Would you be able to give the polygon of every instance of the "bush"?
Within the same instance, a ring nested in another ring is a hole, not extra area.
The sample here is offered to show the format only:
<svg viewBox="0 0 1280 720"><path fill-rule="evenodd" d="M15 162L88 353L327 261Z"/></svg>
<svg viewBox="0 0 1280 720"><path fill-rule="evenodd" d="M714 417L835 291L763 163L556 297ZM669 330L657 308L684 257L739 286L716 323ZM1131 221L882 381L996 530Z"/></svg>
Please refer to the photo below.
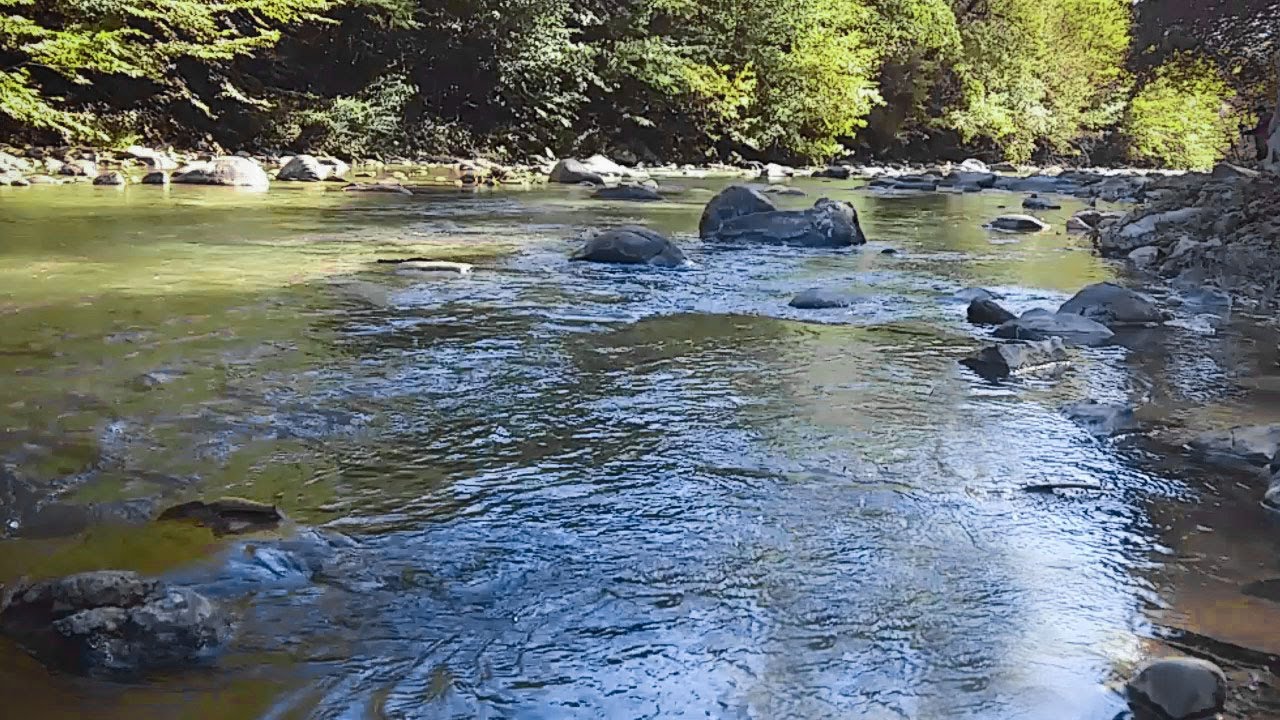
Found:
<svg viewBox="0 0 1280 720"><path fill-rule="evenodd" d="M300 151L317 151L351 157L368 157L401 148L407 139L405 111L408 103L416 94L416 89L403 75L392 74L380 77L356 95L338 97L314 107L285 111L282 126L276 130L284 145Z"/></svg>
<svg viewBox="0 0 1280 720"><path fill-rule="evenodd" d="M1231 112L1227 103L1233 96L1230 86L1213 63L1205 59L1182 55L1173 58L1157 69L1132 100L1122 126L1128 145L1128 156L1134 162L1178 168L1205 170L1211 168L1237 140L1239 118Z"/></svg>

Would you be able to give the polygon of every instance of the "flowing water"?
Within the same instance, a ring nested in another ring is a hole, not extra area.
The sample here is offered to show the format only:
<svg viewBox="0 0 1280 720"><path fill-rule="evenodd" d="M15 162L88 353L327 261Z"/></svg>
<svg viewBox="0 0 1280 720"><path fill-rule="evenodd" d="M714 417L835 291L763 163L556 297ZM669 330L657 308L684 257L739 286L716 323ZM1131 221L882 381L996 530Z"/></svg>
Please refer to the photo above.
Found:
<svg viewBox="0 0 1280 720"><path fill-rule="evenodd" d="M49 673L11 644L0 644L0 688L12 717L69 718L1113 718L1124 706L1105 685L1150 652L1153 615L1178 608L1185 511L1198 492L1191 473L1136 447L1093 438L1058 410L1072 400L1157 399L1171 418L1197 405L1233 409L1239 360L1196 321L1134 346L1076 350L1070 370L993 386L955 363L981 339L949 294L975 284L1004 291L1013 309L1055 305L1084 284L1114 275L1081 237L992 235L980 228L1013 194L876 197L847 183L797 182L811 197L783 201L800 208L820 193L855 202L872 244L856 252L713 246L695 240L700 208L722 181L697 180L676 200L652 205L594 202L580 189L362 197L307 186L254 194L211 188L0 188L0 459L36 488L38 497L12 503L0 548L0 578L125 566L195 584L237 614L237 640L207 665L122 684ZM204 530L133 522L174 501L223 494L277 502L301 529L292 539L216 540ZM636 221L675 235L699 267L672 272L566 262L573 235L586 227ZM471 276L414 276L373 261L410 255L474 262ZM811 286L848 288L860 297L851 308L801 312L786 304L793 293ZM1238 529L1264 527L1251 498L1224 499ZM1099 485L1099 492L1027 494L1024 485L1065 481ZM1072 207L1045 216L1061 227Z"/></svg>

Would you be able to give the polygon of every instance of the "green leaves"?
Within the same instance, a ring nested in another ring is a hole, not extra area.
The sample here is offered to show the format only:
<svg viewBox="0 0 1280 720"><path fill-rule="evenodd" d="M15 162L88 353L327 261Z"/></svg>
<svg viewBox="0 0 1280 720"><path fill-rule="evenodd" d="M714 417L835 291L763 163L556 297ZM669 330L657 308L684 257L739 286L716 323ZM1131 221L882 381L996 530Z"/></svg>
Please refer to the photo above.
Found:
<svg viewBox="0 0 1280 720"><path fill-rule="evenodd" d="M1236 140L1237 118L1225 103L1234 95L1216 65L1204 58L1184 54L1175 56L1157 69L1151 81L1145 84L1131 102L1122 129L1128 137L1130 158L1136 162L1157 163L1168 167L1209 170Z"/></svg>

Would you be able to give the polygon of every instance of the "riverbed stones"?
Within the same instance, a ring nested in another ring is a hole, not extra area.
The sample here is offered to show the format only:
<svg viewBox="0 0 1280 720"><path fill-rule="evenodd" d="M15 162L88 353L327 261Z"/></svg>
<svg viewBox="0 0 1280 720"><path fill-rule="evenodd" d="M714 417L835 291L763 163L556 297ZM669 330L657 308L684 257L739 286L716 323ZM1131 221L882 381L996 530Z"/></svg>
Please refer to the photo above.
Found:
<svg viewBox="0 0 1280 720"><path fill-rule="evenodd" d="M263 169L251 159L237 156L221 156L209 161L201 161L189 164L175 172L171 178L171 182L179 184L193 184L227 186L257 189L266 189L271 182Z"/></svg>
<svg viewBox="0 0 1280 720"><path fill-rule="evenodd" d="M230 624L208 599L190 589L174 587L132 572L111 570L82 573L38 582L19 582L7 588L0 604L0 629L47 665L76 673L109 676L131 676L153 670L182 665L200 659L228 638Z"/></svg>
<svg viewBox="0 0 1280 720"><path fill-rule="evenodd" d="M614 264L639 264L670 268L685 266L689 263L682 251L671 241L659 233L641 226L626 226L595 233L588 237L584 246L570 256L570 260Z"/></svg>
<svg viewBox="0 0 1280 720"><path fill-rule="evenodd" d="M1054 337L1047 340L1003 343L990 345L961 360L960 363L982 377L989 380L1001 380L1015 374L1068 360L1064 344L1061 339Z"/></svg>
<svg viewBox="0 0 1280 720"><path fill-rule="evenodd" d="M815 248L834 248L865 244L866 239L861 230L856 211L849 203L821 198L811 209L790 211L776 210L743 215L724 221L710 237L717 240L731 242L776 244Z"/></svg>
<svg viewBox="0 0 1280 720"><path fill-rule="evenodd" d="M700 218L699 229L700 237L706 239L714 236L725 223L739 217L759 213L771 212L778 210L773 202L756 190L742 185L733 185L716 194L706 205Z"/></svg>
<svg viewBox="0 0 1280 720"><path fill-rule="evenodd" d="M855 296L847 292L832 289L816 288L810 288L799 293L792 298L789 303L790 307L798 309L828 309L849 307L857 301Z"/></svg>
<svg viewBox="0 0 1280 720"><path fill-rule="evenodd" d="M1222 710L1226 699L1227 681L1224 672L1214 663L1197 658L1180 657L1158 659L1144 666L1126 684L1127 697L1137 720L1207 720Z"/></svg>
<svg viewBox="0 0 1280 720"><path fill-rule="evenodd" d="M972 324L997 326L1014 319L1015 315L1000 305L994 299L978 298L969 303L966 313L967 320Z"/></svg>
<svg viewBox="0 0 1280 720"><path fill-rule="evenodd" d="M123 186L127 184L127 179L122 173L114 171L101 174L94 177L92 184L96 186Z"/></svg>
<svg viewBox="0 0 1280 720"><path fill-rule="evenodd" d="M275 528L285 517L276 505L241 498L227 497L208 501L192 501L168 508L157 517L157 521L183 521L210 528L217 535L239 534Z"/></svg>
<svg viewBox="0 0 1280 720"><path fill-rule="evenodd" d="M1213 431L1200 434L1189 443L1189 447L1195 452L1213 461L1227 464L1261 468L1269 466L1280 452L1280 423L1267 425L1240 426L1221 431Z"/></svg>
<svg viewBox="0 0 1280 720"><path fill-rule="evenodd" d="M1049 228L1048 224L1032 216L1023 214L1008 214L997 217L986 225L990 229L1008 232L1034 233L1043 231Z"/></svg>
<svg viewBox="0 0 1280 720"><path fill-rule="evenodd" d="M332 170L331 166L325 165L312 155L300 154L292 157L282 166L277 175L277 180L284 181L309 182L318 182L327 180Z"/></svg>
<svg viewBox="0 0 1280 720"><path fill-rule="evenodd" d="M6 152L0 151L0 172L15 172L19 173L32 170L32 163L25 158L19 157Z"/></svg>
<svg viewBox="0 0 1280 720"><path fill-rule="evenodd" d="M1153 299L1111 282L1104 282L1087 286L1079 291L1059 308L1058 313L1080 315L1113 328L1117 327L1154 324L1167 320L1170 316L1158 307Z"/></svg>
<svg viewBox="0 0 1280 720"><path fill-rule="evenodd" d="M1126 405L1096 402L1092 399L1065 405L1061 411L1068 417L1083 427L1091 434L1098 437L1108 437L1138 430L1133 408Z"/></svg>
<svg viewBox="0 0 1280 720"><path fill-rule="evenodd" d="M1114 332L1104 325L1080 315L1067 313L1053 313L1042 309L1029 311L1017 318L1008 321L996 328L994 336L1007 339L1044 340L1055 337L1060 338L1068 345L1093 345L1106 343L1114 336Z"/></svg>
<svg viewBox="0 0 1280 720"><path fill-rule="evenodd" d="M596 199L607 200L644 202L659 201L664 198L656 189L644 186L627 184L600 188L591 196Z"/></svg>

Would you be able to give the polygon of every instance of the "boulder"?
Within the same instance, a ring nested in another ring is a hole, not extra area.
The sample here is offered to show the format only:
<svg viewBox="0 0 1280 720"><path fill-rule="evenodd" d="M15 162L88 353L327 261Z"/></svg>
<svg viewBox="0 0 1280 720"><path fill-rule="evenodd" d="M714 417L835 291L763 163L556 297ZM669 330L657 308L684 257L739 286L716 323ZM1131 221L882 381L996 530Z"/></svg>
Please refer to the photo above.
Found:
<svg viewBox="0 0 1280 720"><path fill-rule="evenodd" d="M958 171L972 173L990 173L991 169L982 161L975 158L968 158L961 162L957 167Z"/></svg>
<svg viewBox="0 0 1280 720"><path fill-rule="evenodd" d="M1159 256L1159 248L1149 245L1141 247L1135 249L1128 254L1127 258L1130 264L1139 269L1150 267L1155 264Z"/></svg>
<svg viewBox="0 0 1280 720"><path fill-rule="evenodd" d="M0 173L5 172L26 172L32 170L32 163L25 158L18 157L6 152L0 151Z"/></svg>
<svg viewBox="0 0 1280 720"><path fill-rule="evenodd" d="M1137 720L1202 720L1213 717L1224 708L1227 690L1227 682L1224 672L1212 662L1190 657L1158 659L1146 665L1126 683L1127 698Z"/></svg>
<svg viewBox="0 0 1280 720"><path fill-rule="evenodd" d="M997 217L985 226L990 229L1008 232L1040 232L1049 228L1048 224L1032 216L1019 214L1007 214Z"/></svg>
<svg viewBox="0 0 1280 720"><path fill-rule="evenodd" d="M1235 427L1225 431L1217 431L1202 433L1189 443L1189 447L1195 452L1213 461L1229 464L1258 467L1267 467L1280 452L1280 423L1270 425L1244 426Z"/></svg>
<svg viewBox="0 0 1280 720"><path fill-rule="evenodd" d="M1159 308L1151 298L1110 282L1104 282L1086 286L1059 308L1059 314L1073 314L1085 317L1111 327L1159 323L1171 317Z"/></svg>
<svg viewBox="0 0 1280 720"><path fill-rule="evenodd" d="M712 198L705 207L700 219L699 228L700 237L707 238L714 236L725 222L746 215L776 211L777 207L767 198L756 190L740 185L733 185L723 190Z"/></svg>
<svg viewBox="0 0 1280 720"><path fill-rule="evenodd" d="M786 211L777 210L738 216L723 222L711 237L718 240L733 242L755 242L817 248L834 248L865 244L866 240L860 227L856 211L849 203L821 198L810 210Z"/></svg>
<svg viewBox="0 0 1280 720"><path fill-rule="evenodd" d="M775 178L783 178L792 177L795 173L794 169L774 163L768 163L762 167L759 177L764 179Z"/></svg>
<svg viewBox="0 0 1280 720"><path fill-rule="evenodd" d="M978 190L994 188L998 176L993 173L983 172L960 171L951 173L943 180L948 184L967 189L972 188Z"/></svg>
<svg viewBox="0 0 1280 720"><path fill-rule="evenodd" d="M1099 240L1099 250L1107 257L1123 257L1136 248L1146 245L1154 244L1156 233L1167 226L1192 226L1204 216L1212 213L1211 209L1200 207L1185 207L1172 210L1157 212L1139 217L1128 216L1109 227Z"/></svg>
<svg viewBox="0 0 1280 720"><path fill-rule="evenodd" d="M197 184L242 187L258 189L265 189L269 187L270 181L264 170L253 160L237 156L222 156L209 161L196 162L183 167L172 175L171 182L182 184Z"/></svg>
<svg viewBox="0 0 1280 720"><path fill-rule="evenodd" d="M603 185L605 181L601 175L595 172L584 163L575 159L565 159L558 162L550 174L549 180L554 183L571 184L589 183L599 185Z"/></svg>
<svg viewBox="0 0 1280 720"><path fill-rule="evenodd" d="M812 288L803 291L794 296L789 303L791 307L799 309L825 309L849 307L857 301L856 297L846 292L836 290L817 288Z"/></svg>
<svg viewBox="0 0 1280 720"><path fill-rule="evenodd" d="M1061 205L1052 202L1033 193L1022 201L1022 206L1025 209L1040 210L1056 210L1061 209Z"/></svg>
<svg viewBox="0 0 1280 720"><path fill-rule="evenodd" d="M192 662L209 653L229 637L229 623L206 598L190 589L175 587L125 571L95 571L37 582L19 582L7 589L0 607L0 629L49 666L89 675L128 676Z"/></svg>
<svg viewBox="0 0 1280 720"><path fill-rule="evenodd" d="M96 186L123 186L127 184L127 180L124 175L119 172L112 171L94 177L92 184Z"/></svg>
<svg viewBox="0 0 1280 720"><path fill-rule="evenodd" d="M284 519L284 515L275 505L239 498L230 497L207 501L194 501L181 504L167 509L158 516L157 521L184 521L210 528L217 535L237 534L274 528Z"/></svg>
<svg viewBox="0 0 1280 720"><path fill-rule="evenodd" d="M1257 170L1239 166L1228 162L1219 162L1213 169L1210 176L1215 179L1246 178L1257 178L1261 173Z"/></svg>
<svg viewBox="0 0 1280 720"><path fill-rule="evenodd" d="M169 173L162 171L152 171L143 176L141 180L141 184L152 185L168 185L170 181Z"/></svg>
<svg viewBox="0 0 1280 720"><path fill-rule="evenodd" d="M595 192L592 196L594 199L628 201L658 201L663 199L662 195L655 189L638 185L617 185L619 186L604 187Z"/></svg>
<svg viewBox="0 0 1280 720"><path fill-rule="evenodd" d="M1072 181L1054 176L1041 174L1022 178L1002 176L998 177L994 185L995 189L1017 192L1056 193L1069 194L1079 190L1079 185Z"/></svg>
<svg viewBox="0 0 1280 720"><path fill-rule="evenodd" d="M644 264L660 267L673 268L688 265L688 260L680 249L663 235L647 228L638 226L627 226L596 233L588 237L584 246L570 256L570 260L603 263L630 264Z"/></svg>
<svg viewBox="0 0 1280 720"><path fill-rule="evenodd" d="M966 315L969 322L978 325L1000 325L1017 317L991 299L978 298L973 300L968 306Z"/></svg>
<svg viewBox="0 0 1280 720"><path fill-rule="evenodd" d="M63 184L63 180L44 174L37 174L28 177L27 180L31 185L56 185Z"/></svg>
<svg viewBox="0 0 1280 720"><path fill-rule="evenodd" d="M892 184L892 189L899 190L909 190L929 192L933 192L937 190L940 182L936 179L929 180L923 179L899 179Z"/></svg>
<svg viewBox="0 0 1280 720"><path fill-rule="evenodd" d="M1108 327L1077 314L1052 313L1043 311L1030 311L997 327L994 333L996 337L1008 339L1043 340L1055 337L1060 338L1069 345L1090 345L1108 342L1115 335Z"/></svg>
<svg viewBox="0 0 1280 720"><path fill-rule="evenodd" d="M1056 337L1047 340L998 344L985 347L972 355L961 360L961 364L988 380L999 380L1034 368L1065 361L1067 356L1063 342Z"/></svg>
<svg viewBox="0 0 1280 720"><path fill-rule="evenodd" d="M172 171L178 168L177 162L166 154L156 150L134 145L127 148L123 151L123 155L141 161L154 171Z"/></svg>
<svg viewBox="0 0 1280 720"><path fill-rule="evenodd" d="M1146 177L1137 176L1135 177L1109 177L1087 185L1079 193L1085 196L1110 201L1135 201L1142 198L1143 192L1151 180Z"/></svg>
<svg viewBox="0 0 1280 720"><path fill-rule="evenodd" d="M332 171L332 167L321 163L318 159L310 155L300 154L292 157L282 166L275 179L282 181L319 182L327 179Z"/></svg>
<svg viewBox="0 0 1280 720"><path fill-rule="evenodd" d="M827 178L845 180L849 179L852 174L852 170L849 166L839 165L834 165L814 172L813 177L818 178Z"/></svg>
<svg viewBox="0 0 1280 720"><path fill-rule="evenodd" d="M1125 405L1099 403L1091 400L1066 405L1062 410L1065 415L1088 430L1092 434L1099 437L1107 437L1133 431L1138 428L1133 408Z"/></svg>
<svg viewBox="0 0 1280 720"><path fill-rule="evenodd" d="M351 172L351 168L349 164L338 158L327 156L319 159L320 163L328 169L328 175L326 179L330 181L341 181L345 182L345 176Z"/></svg>
<svg viewBox="0 0 1280 720"><path fill-rule="evenodd" d="M95 162L88 160L75 159L67 162L62 165L58 172L63 175L92 178L98 176L98 168Z"/></svg>

